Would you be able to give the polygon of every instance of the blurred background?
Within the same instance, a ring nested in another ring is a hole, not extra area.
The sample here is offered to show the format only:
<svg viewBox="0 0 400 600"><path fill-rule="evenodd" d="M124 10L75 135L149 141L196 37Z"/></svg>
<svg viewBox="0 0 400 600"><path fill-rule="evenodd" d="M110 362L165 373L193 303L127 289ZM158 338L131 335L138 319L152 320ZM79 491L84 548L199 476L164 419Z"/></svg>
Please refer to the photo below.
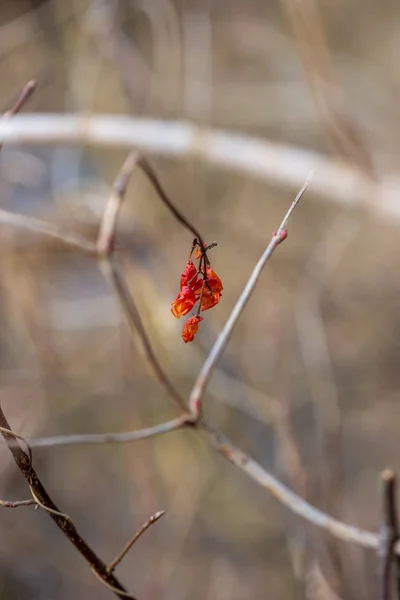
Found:
<svg viewBox="0 0 400 600"><path fill-rule="evenodd" d="M372 182L399 169L399 8L391 3L302 0L2 0L0 8L0 106L6 111L28 79L38 78L39 86L24 112L93 112L191 120L202 125L229 129L322 153L335 162L352 166ZM311 187L291 220L289 237L267 266L208 388L204 406L207 417L254 458L308 501L343 521L377 532L380 522L379 472L387 466L400 471L398 420L400 326L398 260L400 249L398 222L379 216L376 203L350 209L317 196ZM142 537L117 569L117 576L141 600L224 600L372 598L377 594L377 560L374 552L340 542L296 517L189 431L124 445L70 446L34 450L34 464L50 494L107 563L151 514L164 508L168 513ZM96 261L37 235L0 224L0 378L2 407L14 430L27 437L140 429L176 416L176 407L154 378ZM293 198L293 191L197 162L153 157L152 163L171 197L207 240L219 242L209 256L225 287L221 303L206 315L194 344L182 344L180 323L169 312L192 239L164 207L141 172L133 176L119 222L116 252L158 357L180 392L187 395L205 358L257 260ZM4 147L0 155L1 208L54 222L94 240L110 187L127 153L74 146L29 147ZM112 596L42 510L0 508L0 597L6 599L105 599ZM0 499L29 499L29 491L5 444L0 445Z"/></svg>

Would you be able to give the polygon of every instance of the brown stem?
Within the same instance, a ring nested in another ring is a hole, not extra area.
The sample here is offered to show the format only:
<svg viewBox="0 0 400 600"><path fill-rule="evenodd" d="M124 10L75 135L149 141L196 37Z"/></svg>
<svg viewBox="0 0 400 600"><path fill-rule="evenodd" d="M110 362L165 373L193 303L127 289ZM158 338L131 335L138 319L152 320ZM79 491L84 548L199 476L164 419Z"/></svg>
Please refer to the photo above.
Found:
<svg viewBox="0 0 400 600"><path fill-rule="evenodd" d="M158 177L149 162L142 156L137 163L149 179L157 192L160 198L177 220L192 233L197 238L201 248L204 248L204 242L197 228L191 223L188 220L175 206L165 192Z"/></svg>
<svg viewBox="0 0 400 600"><path fill-rule="evenodd" d="M146 530L152 525L156 522L164 515L166 511L162 510L152 515L140 529L126 545L113 561L107 566L107 571L111 573L122 560L137 541Z"/></svg>
<svg viewBox="0 0 400 600"><path fill-rule="evenodd" d="M181 410L187 413L187 408L184 400L172 384L160 365L155 355L154 351L145 331L140 315L133 298L129 290L119 266L115 260L107 260L101 264L104 276L114 290L124 312L131 330L138 333L144 348L147 357L157 378L168 393L174 400Z"/></svg>
<svg viewBox="0 0 400 600"><path fill-rule="evenodd" d="M133 596L128 594L124 588L113 574L107 571L107 567L82 537L71 520L61 513L46 491L37 474L28 455L23 450L12 433L10 426L0 406L0 419L1 433L7 444L16 464L28 483L35 500L40 502L41 506L45 508L51 518L63 533L75 547L88 563L94 572L105 585L114 589L117 596L121 598L129 597L131 600L135 600Z"/></svg>

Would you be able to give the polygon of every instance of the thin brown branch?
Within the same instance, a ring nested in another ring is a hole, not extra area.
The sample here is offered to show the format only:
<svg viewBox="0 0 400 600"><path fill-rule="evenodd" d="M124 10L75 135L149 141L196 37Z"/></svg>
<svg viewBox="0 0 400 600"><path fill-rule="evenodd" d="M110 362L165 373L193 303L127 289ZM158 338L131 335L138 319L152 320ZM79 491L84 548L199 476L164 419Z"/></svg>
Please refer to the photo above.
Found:
<svg viewBox="0 0 400 600"><path fill-rule="evenodd" d="M122 167L113 184L111 193L106 204L99 230L98 238L96 244L98 255L110 255L113 248L116 227L118 215L122 205L130 178L137 165L138 160L138 156L136 152L131 152L126 159Z"/></svg>
<svg viewBox="0 0 400 600"><path fill-rule="evenodd" d="M106 261L102 261L101 266L105 277L114 291L126 317L132 334L138 333L140 339L142 343L144 351L152 369L160 383L182 411L186 414L187 410L186 404L183 398L175 388L162 368L156 356L146 332L138 310L121 271L119 266L115 260L110 260Z"/></svg>
<svg viewBox="0 0 400 600"><path fill-rule="evenodd" d="M66 232L56 225L42 221L33 217L29 217L10 212L0 209L0 223L29 230L33 232L45 235L70 246L77 248L82 251L91 254L96 254L96 245L87 240L83 237L73 233Z"/></svg>
<svg viewBox="0 0 400 600"><path fill-rule="evenodd" d="M307 179L298 193L282 221L277 231L273 233L271 240L269 244L257 263L252 273L230 315L209 354L203 366L191 392L189 402L190 412L194 421L200 417L202 409L202 400L206 386L217 363L222 354L239 319L257 283L263 269L277 247L286 237L286 226L291 215L309 185L312 173Z"/></svg>
<svg viewBox="0 0 400 600"><path fill-rule="evenodd" d="M380 557L380 600L390 600L392 588L392 567L394 561L396 568L396 584L397 592L396 597L400 599L400 558L394 555L395 544L399 539L399 528L396 503L396 491L397 483L395 474L391 470L387 469L381 473L383 519L381 529L381 533L380 544L378 549Z"/></svg>
<svg viewBox="0 0 400 600"><path fill-rule="evenodd" d="M16 435L14 435L8 422L0 406L0 419L1 433L7 444L17 466L28 483L34 498L48 513L50 517L68 539L85 559L89 563L90 567L104 584L112 587L118 597L123 598L129 597L134 600L134 597L128 594L115 576L107 571L107 567L82 537L71 520L65 515L61 513L47 492L34 469L30 458L16 441Z"/></svg>
<svg viewBox="0 0 400 600"><path fill-rule="evenodd" d="M139 430L117 433L81 434L76 434L55 436L35 438L31 438L27 440L31 447L49 447L69 445L78 445L118 443L126 443L155 437L176 430L181 429L187 425L187 415L182 416L157 425Z"/></svg>
<svg viewBox="0 0 400 600"><path fill-rule="evenodd" d="M8 508L15 508L23 506L27 506L36 505L37 507L37 503L32 497L32 499L21 501L8 501L0 500L0 506Z"/></svg>
<svg viewBox="0 0 400 600"><path fill-rule="evenodd" d="M198 230L177 208L170 199L165 192L157 175L147 159L141 157L138 162L138 165L147 176L157 192L160 198L177 220L185 227L199 240L201 249L204 247L204 241Z"/></svg>
<svg viewBox="0 0 400 600"><path fill-rule="evenodd" d="M111 563L107 567L108 572L112 572L116 567L122 560L133 546L146 530L160 519L164 515L166 511L162 510L152 515L140 529L133 537L125 546L122 550Z"/></svg>

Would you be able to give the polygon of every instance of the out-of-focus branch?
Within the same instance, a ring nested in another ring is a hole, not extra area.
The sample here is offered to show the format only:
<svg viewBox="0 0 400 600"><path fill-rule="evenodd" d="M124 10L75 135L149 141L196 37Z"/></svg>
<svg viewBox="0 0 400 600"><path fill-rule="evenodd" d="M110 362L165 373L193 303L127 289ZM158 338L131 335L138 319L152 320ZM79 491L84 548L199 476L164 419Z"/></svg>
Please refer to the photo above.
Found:
<svg viewBox="0 0 400 600"><path fill-rule="evenodd" d="M24 87L21 92L17 99L10 109L6 111L3 115L2 119L7 119L13 116L18 113L30 97L36 88L37 84L36 80L30 80Z"/></svg>
<svg viewBox="0 0 400 600"><path fill-rule="evenodd" d="M187 415L185 415L160 424L139 430L119 433L79 434L52 436L26 439L30 446L34 448L41 447L48 447L83 444L81 445L93 444L126 443L150 438L183 428L187 423Z"/></svg>
<svg viewBox="0 0 400 600"><path fill-rule="evenodd" d="M206 442L231 463L272 494L278 501L309 522L327 531L337 538L363 546L376 549L379 544L379 535L344 523L330 516L316 508L304 500L283 484L254 460L237 448L224 436L212 428L202 420L199 425L199 430ZM400 553L400 545L396 550Z"/></svg>
<svg viewBox="0 0 400 600"><path fill-rule="evenodd" d="M281 0L287 14L295 36L305 76L325 130L334 148L340 155L349 160L369 177L373 176L373 167L371 157L363 141L357 126L350 118L343 101L343 91L339 84L335 71L331 53L329 49L319 9L316 0Z"/></svg>
<svg viewBox="0 0 400 600"><path fill-rule="evenodd" d="M112 572L116 567L122 560L133 546L146 530L159 520L165 513L167 511L163 510L152 515L140 529L126 545L113 561L109 564L107 568L108 572Z"/></svg>
<svg viewBox="0 0 400 600"><path fill-rule="evenodd" d="M36 88L37 84L36 80L30 80L24 87L20 93L17 99L11 107L11 108L4 113L2 117L2 121L6 121L18 113L30 97ZM0 150L2 149L3 143L0 143Z"/></svg>
<svg viewBox="0 0 400 600"><path fill-rule="evenodd" d="M392 580L392 568L393 562L395 563L396 577L396 585L397 591L396 598L400 599L400 560L399 556L394 556L394 548L399 539L399 528L396 503L396 491L397 483L395 474L391 470L387 469L381 473L383 519L381 529L381 536L379 548L378 548L381 560L380 577L380 600L390 600L391 596Z"/></svg>
<svg viewBox="0 0 400 600"><path fill-rule="evenodd" d="M108 572L107 567L82 537L69 517L61 513L47 492L33 467L30 456L24 452L16 440L22 437L14 434L0 406L0 418L1 434L6 442L17 466L26 480L30 488L33 498L39 505L43 507L62 532L85 559L98 577L105 585L110 586L114 589L117 596L121 598L129 597L134 600L134 597L128 594L118 580L112 573Z"/></svg>
<svg viewBox="0 0 400 600"><path fill-rule="evenodd" d="M117 177L114 182L111 193L106 204L99 230L99 233L96 245L97 251L99 255L108 255L111 253L114 240L117 220L119 212L121 208L130 178L138 162L138 157L136 152L132 152L127 157Z"/></svg>
<svg viewBox="0 0 400 600"><path fill-rule="evenodd" d="M96 254L96 245L83 237L71 232L67 232L58 226L35 218L17 214L0 209L0 223L13 226L18 228L22 228L40 234L50 237L60 242L76 248L86 253L92 254Z"/></svg>
<svg viewBox="0 0 400 600"><path fill-rule="evenodd" d="M230 315L209 354L203 366L190 394L189 405L190 411L192 416L195 421L199 418L201 411L202 398L207 384L215 367L229 340L235 326L247 303L255 287L263 269L277 247L287 236L286 228L288 220L308 186L310 181L311 173L301 188L282 221L277 231L273 233L270 243L260 258L253 271Z"/></svg>
<svg viewBox="0 0 400 600"><path fill-rule="evenodd" d="M146 153L182 157L198 158L214 164L247 174L289 189L299 189L311 170L316 169L313 181L313 191L322 197L347 206L368 205L378 213L400 219L400 210L397 200L400 193L400 177L390 177L376 184L357 169L345 163L330 159L324 155L301 148L274 143L221 130L201 128L185 122L167 121L120 116L101 115L91 116L84 115L24 114L0 122L0 140L11 144L32 143L40 144L63 143L80 143L106 147L135 148Z"/></svg>

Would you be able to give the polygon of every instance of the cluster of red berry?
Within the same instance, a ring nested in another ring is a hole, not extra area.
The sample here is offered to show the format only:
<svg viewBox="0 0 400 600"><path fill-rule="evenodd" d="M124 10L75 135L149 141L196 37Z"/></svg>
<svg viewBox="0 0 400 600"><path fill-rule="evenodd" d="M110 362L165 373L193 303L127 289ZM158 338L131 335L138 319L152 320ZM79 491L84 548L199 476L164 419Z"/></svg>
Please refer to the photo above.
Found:
<svg viewBox="0 0 400 600"><path fill-rule="evenodd" d="M200 312L210 309L219 303L223 286L220 279L210 266L210 262L207 255L207 251L216 244L201 246L198 240L194 240L189 258L186 264L180 280L180 291L173 302L171 310L172 314L177 318L187 315L198 302L197 314L191 317L185 322L182 333L182 338L185 343L193 341L194 337L198 330L198 325L204 318L200 316ZM193 261L192 256L195 251L194 260L199 259L198 268Z"/></svg>

